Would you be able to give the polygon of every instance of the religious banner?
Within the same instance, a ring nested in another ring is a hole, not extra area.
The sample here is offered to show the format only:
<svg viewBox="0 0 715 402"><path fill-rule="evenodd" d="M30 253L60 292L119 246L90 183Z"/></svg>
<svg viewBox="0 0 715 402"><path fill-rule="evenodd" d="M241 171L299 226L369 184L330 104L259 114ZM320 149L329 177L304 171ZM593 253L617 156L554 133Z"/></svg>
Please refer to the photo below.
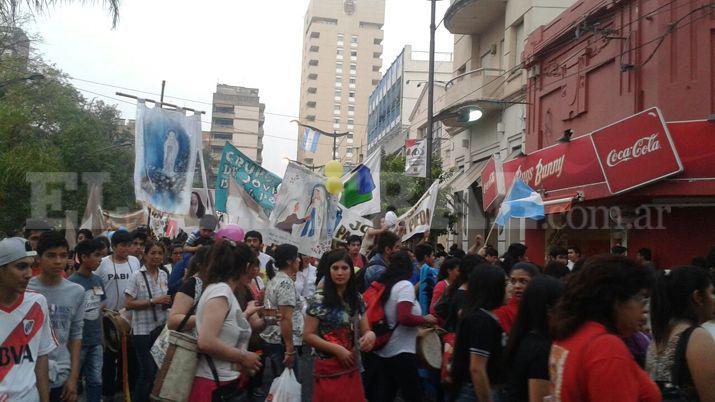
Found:
<svg viewBox="0 0 715 402"><path fill-rule="evenodd" d="M243 192L262 208L265 215L269 216L275 204L276 195L281 182L281 178L267 170L248 157L230 143L226 142L220 162L216 182L215 201L217 211L227 212L227 203L229 196L229 188L231 181L235 182Z"/></svg>
<svg viewBox="0 0 715 402"><path fill-rule="evenodd" d="M188 214L191 200L191 192L201 131L200 115L187 116L183 111L168 110L157 107L148 108L142 100L137 106L135 141L135 155L134 186L136 200L165 213Z"/></svg>
<svg viewBox="0 0 715 402"><path fill-rule="evenodd" d="M265 235L264 231L270 228L269 217L265 214L264 210L248 192L234 180L229 180L228 196L225 205L225 216L224 223L238 224L246 231L255 230L260 232Z"/></svg>
<svg viewBox="0 0 715 402"><path fill-rule="evenodd" d="M346 243L349 236L353 235L357 235L364 238L368 229L373 227L373 223L369 220L338 204L336 215L334 235L334 239L342 243Z"/></svg>
<svg viewBox="0 0 715 402"><path fill-rule="evenodd" d="M330 250L337 213L337 199L329 194L325 186L326 178L295 163L291 162L288 166L276 199L275 206L270 216L271 229L268 236L269 242L278 244L287 243L296 245L301 253L313 257L320 258L324 252Z"/></svg>
<svg viewBox="0 0 715 402"><path fill-rule="evenodd" d="M406 156L405 165L405 175L413 177L426 177L426 140L407 139L405 142L405 152Z"/></svg>
<svg viewBox="0 0 715 402"><path fill-rule="evenodd" d="M423 233L430 229L431 224L435 209L438 193L439 185L439 181L435 181L428 190L412 208L398 218L398 225L404 226L406 231L402 238L404 242L416 234Z"/></svg>

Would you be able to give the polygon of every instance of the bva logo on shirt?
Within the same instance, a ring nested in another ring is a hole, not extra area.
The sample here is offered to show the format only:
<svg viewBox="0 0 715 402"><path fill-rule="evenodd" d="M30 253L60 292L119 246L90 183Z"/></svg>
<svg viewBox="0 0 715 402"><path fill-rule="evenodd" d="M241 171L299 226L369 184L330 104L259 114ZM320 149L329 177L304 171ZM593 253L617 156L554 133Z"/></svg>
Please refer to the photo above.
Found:
<svg viewBox="0 0 715 402"><path fill-rule="evenodd" d="M30 349L28 344L22 344L18 346L0 346L0 366L5 366L11 364L15 365L20 364L24 361L35 362Z"/></svg>

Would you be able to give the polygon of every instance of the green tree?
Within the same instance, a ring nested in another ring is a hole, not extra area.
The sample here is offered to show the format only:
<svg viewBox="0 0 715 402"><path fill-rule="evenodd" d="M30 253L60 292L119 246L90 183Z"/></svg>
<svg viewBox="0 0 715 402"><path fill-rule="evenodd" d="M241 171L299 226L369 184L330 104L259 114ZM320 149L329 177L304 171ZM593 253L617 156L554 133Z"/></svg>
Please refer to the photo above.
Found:
<svg viewBox="0 0 715 402"><path fill-rule="evenodd" d="M384 156L382 160L381 176L382 186L382 210L384 211L391 206L395 207L399 216L416 204L429 187L425 178L410 177L405 175L405 156L395 154ZM451 229L454 221L452 214L446 207L449 203L444 193L440 191L430 233L433 239ZM441 160L433 157L432 164L432 176L438 180L442 179L447 173L443 173Z"/></svg>
<svg viewBox="0 0 715 402"><path fill-rule="evenodd" d="M107 172L110 180L104 184L104 199L102 207L106 209L136 209L132 188L133 152L130 146L133 135L118 128L119 113L115 108L100 101L89 101L68 83L66 77L59 71L40 61L31 60L27 66L22 62L4 59L0 65L0 83L14 82L4 88L4 94L0 95L0 230L11 232L21 228L25 219L31 216L31 184L26 181L28 172L69 172L78 174L77 191L62 191L62 210L76 210L80 217L84 211L87 200L86 184L81 181L82 172ZM28 71L39 72L45 77L41 80L15 82L17 78L25 76ZM60 218L64 216L64 212L57 212L49 218ZM50 190L62 187L62 183L50 186Z"/></svg>
<svg viewBox="0 0 715 402"><path fill-rule="evenodd" d="M73 1L47 0L0 0L0 18L4 23L5 26L19 26L17 22L29 13L33 15L44 13L48 11L59 3L69 3ZM112 20L112 28L116 27L119 19L120 0L102 0L98 1L94 0L80 0L81 4L94 3L101 3L103 7L107 10Z"/></svg>

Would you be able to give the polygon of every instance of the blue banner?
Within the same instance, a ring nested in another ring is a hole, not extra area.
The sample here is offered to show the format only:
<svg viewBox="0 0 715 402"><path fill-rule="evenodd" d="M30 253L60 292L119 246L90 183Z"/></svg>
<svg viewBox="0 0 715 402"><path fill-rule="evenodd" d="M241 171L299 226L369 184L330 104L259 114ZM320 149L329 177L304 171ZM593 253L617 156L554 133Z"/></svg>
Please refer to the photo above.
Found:
<svg viewBox="0 0 715 402"><path fill-rule="evenodd" d="M227 212L226 206L229 193L230 180L234 180L264 211L268 216L274 207L278 187L281 183L281 178L265 169L248 157L230 143L226 142L222 154L217 175L215 197L216 209L221 212Z"/></svg>

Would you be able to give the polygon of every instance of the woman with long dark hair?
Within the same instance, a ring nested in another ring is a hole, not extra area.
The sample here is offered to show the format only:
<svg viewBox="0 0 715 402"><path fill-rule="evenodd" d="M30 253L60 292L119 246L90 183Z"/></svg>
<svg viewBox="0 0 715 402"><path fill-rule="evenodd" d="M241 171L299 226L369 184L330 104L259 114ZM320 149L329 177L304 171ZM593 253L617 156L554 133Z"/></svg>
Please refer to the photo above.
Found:
<svg viewBox="0 0 715 402"><path fill-rule="evenodd" d="M523 294L520 307L510 334L506 350L505 360L507 367L508 377L506 390L509 402L541 402L549 393L549 382L548 361L551 345L551 340L548 330L548 320L550 311L563 293L563 285L561 281L547 276L540 276L533 279Z"/></svg>
<svg viewBox="0 0 715 402"><path fill-rule="evenodd" d="M468 288L469 278L474 269L485 261L482 257L473 255L467 255L462 260L459 266L459 274L455 282L447 289L445 302L446 306L446 312L444 308L440 309L436 307L436 311L445 321L444 329L449 332L455 332L459 319L459 313L465 301Z"/></svg>
<svg viewBox="0 0 715 402"><path fill-rule="evenodd" d="M456 344L450 374L452 380L451 401L491 401L500 395L506 376L503 359L506 336L493 311L503 304L505 296L505 276L503 270L490 264L479 264L470 275L465 302L461 310L456 336Z"/></svg>
<svg viewBox="0 0 715 402"><path fill-rule="evenodd" d="M285 367L294 369L297 375L296 355L302 342L304 322L302 313L303 303L296 289L294 279L300 267L301 262L297 247L289 244L282 244L277 247L274 256L274 261L268 263L267 272L272 272L276 267L278 270L265 287L264 307L273 311L277 310L280 317L277 322L267 325L261 334L261 338L265 341L264 359L271 360L273 373L273 377L279 376Z"/></svg>
<svg viewBox="0 0 715 402"><path fill-rule="evenodd" d="M662 400L658 388L638 365L621 338L628 338L640 328L642 316L652 284L651 274L639 264L623 256L606 255L589 258L581 271L569 277L563 295L553 310L550 322L550 328L553 341L549 362L552 397L562 401L632 401L653 402Z"/></svg>
<svg viewBox="0 0 715 402"><path fill-rule="evenodd" d="M188 314L192 307L198 303L204 288L204 284L207 280L208 272L208 258L211 248L210 246L200 246L196 253L193 255L189 261L185 275L185 279L182 286L176 294L170 312L167 325L169 329L176 330L184 318L186 314ZM183 326L182 331L194 330L195 326L195 310L193 315Z"/></svg>
<svg viewBox="0 0 715 402"><path fill-rule="evenodd" d="M196 309L196 326L198 346L204 356L200 358L188 402L202 402L212 400L212 395L220 386L223 392L237 392L240 373L238 367L249 373L258 371L262 366L258 355L247 350L251 328L246 316L242 311L234 294L236 288L249 279L248 266L253 263L257 263L257 259L251 248L243 243L236 244L227 240L219 240L212 246L208 259L208 274L204 289Z"/></svg>
<svg viewBox="0 0 715 402"><path fill-rule="evenodd" d="M339 249L326 253L325 262L329 268L324 280L324 286L315 293L308 301L304 332L304 342L314 348L316 352L313 374L314 379L312 401L351 402L361 402L365 400L359 368L359 352L371 350L376 336L370 329L365 314L365 303L357 290L352 259L345 250Z"/></svg>
<svg viewBox="0 0 715 402"><path fill-rule="evenodd" d="M437 280L438 280L433 292L433 296L431 301L429 310L430 314L437 316L435 309L435 306L445 293L451 284L453 284L457 279L459 275L459 270L460 260L453 257L448 257L441 264Z"/></svg>
<svg viewBox="0 0 715 402"><path fill-rule="evenodd" d="M416 299L413 284L409 281L413 273L413 267L410 255L406 252L400 251L390 257L389 266L379 281L385 287L380 299L383 306L389 327L394 329L388 342L380 349L376 353L379 358L380 373L378 381L376 401L393 401L399 390L404 400L419 402L422 397L416 350L417 326L427 324L436 324L436 317L429 315L421 316L421 308Z"/></svg>
<svg viewBox="0 0 715 402"><path fill-rule="evenodd" d="M536 265L524 262L520 262L513 265L509 273L507 288L507 303L494 311L505 333L509 334L517 314L522 296L527 289L532 279L540 275L540 270Z"/></svg>
<svg viewBox="0 0 715 402"><path fill-rule="evenodd" d="M502 260L501 266L507 274L510 273L513 266L518 263L522 263L529 262L527 255L526 257L527 246L520 243L513 243L509 245L506 253L503 255Z"/></svg>
<svg viewBox="0 0 715 402"><path fill-rule="evenodd" d="M705 269L693 266L683 266L661 271L657 275L656 284L651 301L651 323L654 340L648 348L646 360L646 368L651 378L663 388L667 384L672 384L679 388L690 401L715 401L715 343L709 333L698 325L713 318L713 282Z"/></svg>

